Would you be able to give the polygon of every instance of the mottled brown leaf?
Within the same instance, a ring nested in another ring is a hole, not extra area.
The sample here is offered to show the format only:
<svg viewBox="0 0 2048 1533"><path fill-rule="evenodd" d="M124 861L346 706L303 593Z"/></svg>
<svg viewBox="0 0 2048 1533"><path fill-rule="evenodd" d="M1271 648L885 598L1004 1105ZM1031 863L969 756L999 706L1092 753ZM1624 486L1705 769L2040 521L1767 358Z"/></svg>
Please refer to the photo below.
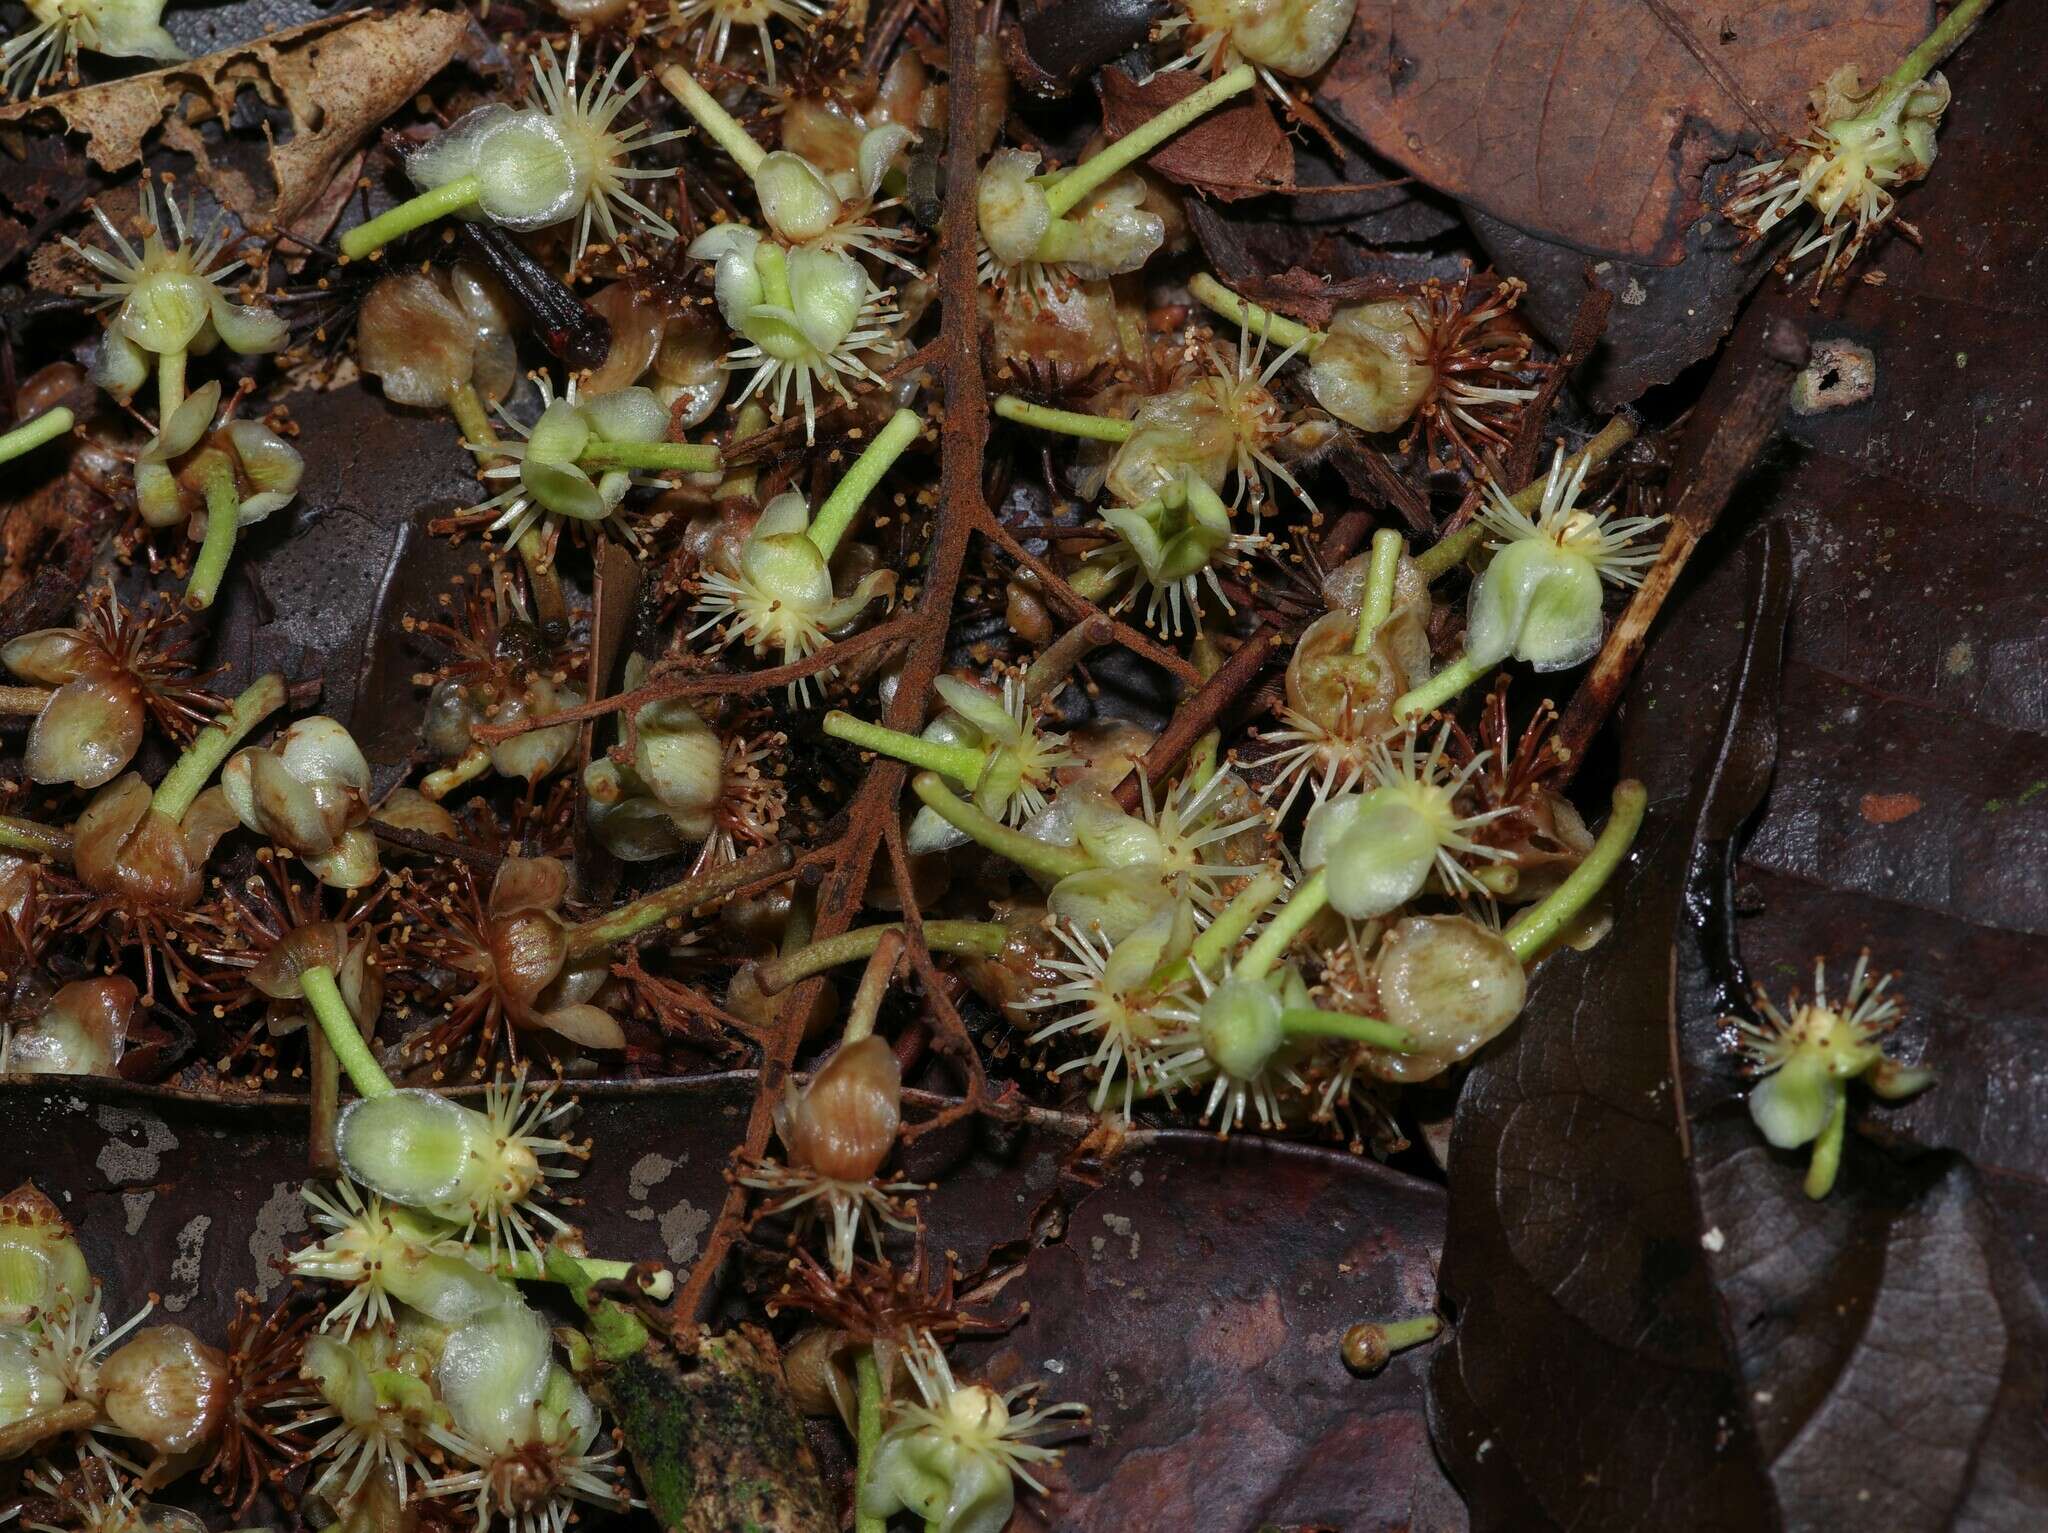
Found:
<svg viewBox="0 0 2048 1533"><path fill-rule="evenodd" d="M1293 152L1289 140L1262 97L1253 92L1239 97L1177 134L1143 161L1150 168L1167 179L1227 203L1293 185ZM1205 82L1192 71L1162 72L1141 84L1119 67L1101 74L1104 132L1112 140L1119 138L1198 89Z"/></svg>
<svg viewBox="0 0 2048 1533"><path fill-rule="evenodd" d="M191 158L220 201L251 229L279 229L309 240L321 237L340 209L330 190L375 129L449 62L470 23L462 11L359 13L308 23L160 70L0 109L0 130L80 135L92 164L103 172L122 172L138 164L154 138ZM246 91L272 120L265 187L231 163L219 163L202 125L234 116Z"/></svg>
<svg viewBox="0 0 2048 1533"><path fill-rule="evenodd" d="M1848 8L1827 0L1665 0L1585 6L1513 0L1444 5L1418 0L1366 0L1318 92L1319 103L1361 133L1375 149L1454 197L1524 230L1586 250L1663 265L1682 259L1687 226L1699 215L1698 185L1703 165L1759 138L1758 120L1781 132L1801 127L1810 91L1841 65L1856 63L1874 80L1926 34L1933 10L1926 0L1873 0Z"/></svg>

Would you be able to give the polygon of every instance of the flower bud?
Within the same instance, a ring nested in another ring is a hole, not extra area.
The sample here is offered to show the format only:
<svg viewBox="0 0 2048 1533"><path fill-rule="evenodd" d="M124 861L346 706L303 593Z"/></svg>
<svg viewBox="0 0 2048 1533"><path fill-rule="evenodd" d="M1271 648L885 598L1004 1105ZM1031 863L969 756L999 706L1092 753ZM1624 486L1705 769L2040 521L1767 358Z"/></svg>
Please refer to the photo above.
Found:
<svg viewBox="0 0 2048 1533"><path fill-rule="evenodd" d="M57 1207L32 1184L26 1183L0 1199L0 1326L23 1325L39 1313L56 1314L67 1310L90 1292L91 1277L82 1252Z"/></svg>
<svg viewBox="0 0 2048 1533"><path fill-rule="evenodd" d="M116 1076L138 997L137 987L126 978L116 976L72 982L61 988L33 1023L14 1031L0 1062L0 1072Z"/></svg>
<svg viewBox="0 0 2048 1533"><path fill-rule="evenodd" d="M1312 355L1307 371L1308 388L1319 404L1337 418L1366 432L1391 432L1408 423L1436 380L1428 361L1429 344L1410 300L1393 299L1342 309L1332 318L1324 340Z"/></svg>
<svg viewBox="0 0 2048 1533"><path fill-rule="evenodd" d="M1383 937L1373 965L1381 1018L1409 1033L1410 1052L1373 1051L1371 1070L1382 1079L1407 1083L1430 1079L1472 1054L1516 1020L1526 996L1526 980L1522 967L1500 936L1461 916L1412 917L1394 922Z"/></svg>
<svg viewBox="0 0 2048 1533"><path fill-rule="evenodd" d="M873 1178L893 1148L900 1121L901 1070L886 1041L871 1034L855 1042L841 1045L800 1091L792 1082L774 1113L777 1128L793 1164L835 1181L860 1182Z"/></svg>
<svg viewBox="0 0 2048 1533"><path fill-rule="evenodd" d="M241 824L298 854L323 882L340 887L361 888L377 874L378 856L374 835L361 827L368 816L369 764L345 727L329 717L315 716L294 722L271 746L245 748L231 757L222 770L220 787Z"/></svg>
<svg viewBox="0 0 2048 1533"><path fill-rule="evenodd" d="M163 1457L184 1454L212 1440L230 1403L228 1358L179 1325L159 1325L140 1330L101 1364L98 1376L99 1403L108 1420L125 1435L142 1440Z"/></svg>

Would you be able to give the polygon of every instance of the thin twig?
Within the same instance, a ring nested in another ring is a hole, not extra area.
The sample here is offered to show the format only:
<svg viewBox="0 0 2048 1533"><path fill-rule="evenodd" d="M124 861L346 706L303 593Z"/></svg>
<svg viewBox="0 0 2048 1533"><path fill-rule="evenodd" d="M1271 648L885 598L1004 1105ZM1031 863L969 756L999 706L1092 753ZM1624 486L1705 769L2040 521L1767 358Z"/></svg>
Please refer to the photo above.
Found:
<svg viewBox="0 0 2048 1533"><path fill-rule="evenodd" d="M1589 745L1612 712L1639 659L1652 624L1701 538L1711 529L1778 426L1794 377L1807 361L1807 338L1801 327L1781 317L1766 317L1747 326L1718 364L1693 414L1674 461L1672 481L1680 486L1670 512L1670 526L1658 556L1565 709L1551 744L1563 764L1560 789L1583 763Z"/></svg>

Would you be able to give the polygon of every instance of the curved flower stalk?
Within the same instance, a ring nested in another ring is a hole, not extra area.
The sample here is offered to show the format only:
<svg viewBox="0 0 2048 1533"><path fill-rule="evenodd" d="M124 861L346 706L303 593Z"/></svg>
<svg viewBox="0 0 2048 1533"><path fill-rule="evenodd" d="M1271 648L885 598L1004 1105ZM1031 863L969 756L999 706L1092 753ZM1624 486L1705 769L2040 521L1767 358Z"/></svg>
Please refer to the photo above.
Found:
<svg viewBox="0 0 2048 1533"><path fill-rule="evenodd" d="M120 401L129 401L148 379L153 355L157 380L159 429L164 430L185 399L186 358L223 344L240 356L276 352L288 336L284 322L266 308L233 304L226 296L226 282L246 264L240 260L217 265L229 241L218 215L194 241L185 208L167 194L160 211L154 183L146 176L140 184L142 247L139 254L99 206L93 212L110 248L83 246L67 236L61 243L108 279L103 283L81 285L77 291L97 308L115 311L103 336L94 370L95 379ZM165 238L165 213L171 238Z"/></svg>
<svg viewBox="0 0 2048 1533"><path fill-rule="evenodd" d="M1186 52L1165 67L1169 70L1191 68L1213 75L1243 62L1254 66L1274 94L1284 99L1290 94L1281 76L1303 79L1317 74L1331 59L1349 29L1357 0L1176 0L1179 13L1160 25L1160 35L1181 34Z"/></svg>
<svg viewBox="0 0 2048 1533"><path fill-rule="evenodd" d="M1308 357L1308 391L1329 414L1365 432L1384 433L1411 426L1404 448L1426 433L1430 461L1439 467L1458 462L1477 467L1481 447L1504 447L1515 415L1539 392L1531 378L1546 369L1531 360L1528 334L1508 320L1526 286L1514 279L1477 294L1470 279L1448 285L1431 278L1414 293L1339 310L1326 330L1316 330L1244 301L1205 272L1191 279L1190 290L1203 304L1249 331Z"/></svg>
<svg viewBox="0 0 2048 1533"><path fill-rule="evenodd" d="M135 479L138 510L145 524L159 529L189 523L201 544L186 591L186 604L199 609L211 607L226 573L240 529L263 521L294 499L303 474L303 461L295 448L258 421L214 419L221 410L219 382L210 382L183 399L136 459Z"/></svg>
<svg viewBox="0 0 2048 1533"><path fill-rule="evenodd" d="M110 576L86 600L74 626L38 630L10 640L0 650L0 659L16 677L53 689L30 730L22 760L32 781L45 784L70 783L83 788L101 788L129 765L151 720L173 740L186 741L218 712L225 701L194 682L187 614L161 600L130 608L119 601Z"/></svg>
<svg viewBox="0 0 2048 1533"><path fill-rule="evenodd" d="M1075 760L1064 737L1040 729L1037 708L1028 702L1019 676L1004 674L1000 693L950 675L935 679L934 689L947 706L917 737L835 711L826 714L822 727L827 735L943 775L971 793L978 809L1008 824L1017 824L1045 810L1060 770ZM923 853L965 843L965 838L934 814L926 813L912 824L910 849Z"/></svg>
<svg viewBox="0 0 2048 1533"><path fill-rule="evenodd" d="M986 1385L958 1383L937 1341L921 1334L903 1356L921 1401L897 1403L857 1489L858 1509L866 1517L885 1520L903 1510L921 1517L930 1533L1001 1533L1015 1511L1017 1479L1043 1494L1045 1488L1033 1471L1059 1459L1061 1451L1036 1440L1054 1431L1084 1427L1087 1407L1072 1402L1040 1407L1023 1403L1039 1386L1027 1383L1000 1394Z"/></svg>
<svg viewBox="0 0 2048 1533"><path fill-rule="evenodd" d="M1193 976L1185 971L1162 983L1156 977L1190 950L1194 940L1193 909L1184 899L1113 944L1097 930L1066 919L1051 925L1052 934L1069 956L1041 958L1039 965L1057 977L1013 1005L1021 1012L1059 1011L1061 1015L1028 1035L1033 1045L1056 1039L1077 1041L1093 1049L1062 1062L1050 1071L1055 1079L1077 1069L1095 1078L1089 1105L1100 1114L1118 1093L1117 1115L1128 1125L1136 1100L1168 1091L1178 1078L1164 1067L1166 1044L1196 1018Z"/></svg>
<svg viewBox="0 0 2048 1533"><path fill-rule="evenodd" d="M1590 512L1576 505L1588 463L1583 456L1568 468L1562 447L1557 448L1536 515L1525 513L1490 479L1487 485L1488 504L1478 517L1495 536L1493 559L1473 585L1469 599L1465 655L1397 700L1393 712L1403 717L1437 708L1510 656L1545 672L1570 668L1588 661L1598 650L1604 625L1602 583L1635 588L1658 551L1636 541L1665 522L1666 517L1616 516L1612 511Z"/></svg>
<svg viewBox="0 0 2048 1533"><path fill-rule="evenodd" d="M724 64L735 32L751 32L756 40L764 82L771 90L777 85L776 42L770 23L780 23L801 40L807 41L816 23L828 10L814 0L670 0L668 15L648 30L655 35L671 34L677 46L689 50L694 40L693 59L698 64Z"/></svg>
<svg viewBox="0 0 2048 1533"><path fill-rule="evenodd" d="M764 509L731 564L703 572L700 595L692 610L707 616L686 636L693 639L724 624L719 650L742 641L758 656L775 649L784 665L804 660L824 648L833 632L853 622L873 601L893 595L896 576L889 570L870 571L846 597L836 595L829 563L868 497L924 426L919 415L900 409L866 447L813 517L802 497L792 492L778 496ZM807 706L811 700L811 677L788 683L787 694L792 704ZM829 667L821 675L828 680L837 670Z"/></svg>
<svg viewBox="0 0 2048 1533"><path fill-rule="evenodd" d="M559 1234L572 1228L545 1204L557 1195L548 1184L579 1175L575 1167L542 1162L549 1157L588 1159L589 1145L560 1137L560 1131L577 1110L573 1101L555 1102L555 1086L549 1085L528 1096L525 1073L487 1088L482 1112L428 1090L401 1090L360 1097L343 1110L336 1127L336 1150L348 1174L382 1197L454 1226L464 1246L474 1234L486 1237L493 1266L502 1251L541 1255L535 1222Z"/></svg>
<svg viewBox="0 0 2048 1533"><path fill-rule="evenodd" d="M530 430L499 406L498 416L521 440L466 440L464 445L482 461L501 460L479 472L485 482L516 481L466 515L465 520L489 519L489 532L503 534L507 544L516 544L530 530L543 529L549 559L565 522L602 529L637 547L640 538L619 513L629 488L662 484L647 471L676 474L714 472L721 463L716 447L666 441L670 415L650 389L634 385L585 398L573 376L562 396L556 397L549 376L536 376L543 411Z"/></svg>
<svg viewBox="0 0 2048 1533"><path fill-rule="evenodd" d="M632 57L623 51L608 70L577 85L581 33L572 36L565 64L545 42L532 60L533 84L523 107L492 103L474 109L410 158L405 169L421 194L343 234L342 254L360 261L402 235L449 214L471 212L519 233L575 223L572 271L585 255L593 228L615 246L624 230L673 241L677 230L632 192L636 182L670 177L670 170L635 167L633 156L675 138L681 131L648 135L644 121L618 127L618 119L646 83L643 78L622 89L619 82Z"/></svg>
<svg viewBox="0 0 2048 1533"><path fill-rule="evenodd" d="M720 732L679 698L645 705L634 714L634 761L624 768L605 756L592 760L583 777L593 829L613 855L632 862L655 860L700 845L693 872L731 864L748 848L768 845L776 838L788 803L780 774L762 771L787 740L779 731L750 737L738 731Z"/></svg>
<svg viewBox="0 0 2048 1533"><path fill-rule="evenodd" d="M1037 152L1011 149L995 152L983 170L977 192L977 221L982 244L979 266L982 283L1018 287L1049 298L1076 282L1098 280L1139 269L1164 244L1165 225L1158 215L1141 210L1142 184L1122 172L1211 110L1255 85L1251 66L1236 66L1066 171L1040 175Z"/></svg>
<svg viewBox="0 0 2048 1533"><path fill-rule="evenodd" d="M789 1080L774 1113L777 1132L788 1156L787 1164L766 1159L739 1174L740 1183L772 1195L760 1212L765 1216L799 1214L807 1219L821 1212L828 1222L825 1251L835 1275L850 1272L857 1238L865 1227L880 1256L883 1226L908 1231L918 1228L913 1209L901 1196L919 1190L918 1184L881 1178L882 1167L894 1146L900 1119L901 1069L886 1041L848 1021L847 1038L801 1088Z"/></svg>
<svg viewBox="0 0 2048 1533"><path fill-rule="evenodd" d="M302 858L322 882L338 888L364 888L379 871L377 843L367 825L370 778L367 760L345 727L327 716L314 716L291 723L273 745L243 749L228 760L221 773L221 786L234 813L246 828L265 836Z"/></svg>
<svg viewBox="0 0 2048 1533"><path fill-rule="evenodd" d="M687 70L672 65L662 71L661 81L713 142L726 151L752 182L767 230L773 241L791 252L802 249L873 256L917 276L919 268L891 247L912 237L910 231L877 224L876 215L897 204L897 199L877 200L887 177L916 136L908 126L890 120L863 131L850 169L827 171L790 150L766 151ZM690 254L716 260L724 254L728 237L713 229L691 246Z"/></svg>
<svg viewBox="0 0 2048 1533"><path fill-rule="evenodd" d="M1786 143L1778 157L1761 162L1739 176L1723 215L1745 232L1745 243L1763 238L1783 222L1811 209L1811 226L1777 263L1789 284L1800 261L1819 251L1812 296L1814 303L1831 280L1842 280L1867 242L1896 213L1896 190L1927 176L1937 155L1936 131L1951 99L1948 83L1933 69L1973 26L1989 0L1963 0L1877 87L1863 92L1857 67L1846 64L1811 95L1809 132Z"/></svg>
<svg viewBox="0 0 2048 1533"><path fill-rule="evenodd" d="M139 996L134 983L122 976L73 981L59 989L34 1020L24 1025L0 1027L0 1073L85 1075L116 1077Z"/></svg>
<svg viewBox="0 0 2048 1533"><path fill-rule="evenodd" d="M1412 728L1395 751L1384 740L1374 746L1369 769L1372 786L1361 793L1326 798L1310 812L1302 834L1301 857L1305 870L1328 867L1330 904L1352 921L1382 917L1417 898L1434 872L1444 891L1462 899L1488 892L1463 859L1500 860L1506 854L1475 839L1474 833L1507 812L1504 808L1466 813L1470 780L1485 766L1484 752L1452 771L1445 760L1450 727L1444 726L1425 755Z"/></svg>
<svg viewBox="0 0 2048 1533"><path fill-rule="evenodd" d="M142 58L171 63L187 56L160 23L166 0L25 0L30 26L0 43L0 84L10 96L33 95L61 77L72 84L78 80L77 54L93 51L111 58Z"/></svg>
<svg viewBox="0 0 2048 1533"><path fill-rule="evenodd" d="M5 463L26 455L70 432L76 423L74 412L66 406L57 406L20 423L0 435L0 463Z"/></svg>
<svg viewBox="0 0 2048 1533"><path fill-rule="evenodd" d="M1757 1080L1747 1099L1752 1119L1774 1147L1786 1150L1813 1145L1804 1191L1814 1200L1828 1196L1838 1173L1846 1123L1848 1082L1859 1078L1884 1100L1901 1100L1929 1087L1935 1079L1933 1071L1899 1064L1885 1053L1885 1042L1903 1017L1899 1001L1885 993L1893 975L1870 977L1868 950L1860 954L1840 999L1828 1000L1824 960L1815 959L1813 1000L1803 1004L1796 990L1789 999L1789 1018L1759 986L1754 998L1759 1020L1725 1019L1734 1031L1734 1045Z"/></svg>
<svg viewBox="0 0 2048 1533"><path fill-rule="evenodd" d="M515 1533L564 1533L578 1503L619 1511L635 1504L622 1486L614 1445L592 1452L603 1433L598 1411L565 1369L555 1363L547 1323L515 1294L447 1337L435 1370L435 1382L452 1424L428 1426L426 1435L462 1467L426 1482L425 1490L435 1496L470 1496L478 1528L502 1524Z"/></svg>

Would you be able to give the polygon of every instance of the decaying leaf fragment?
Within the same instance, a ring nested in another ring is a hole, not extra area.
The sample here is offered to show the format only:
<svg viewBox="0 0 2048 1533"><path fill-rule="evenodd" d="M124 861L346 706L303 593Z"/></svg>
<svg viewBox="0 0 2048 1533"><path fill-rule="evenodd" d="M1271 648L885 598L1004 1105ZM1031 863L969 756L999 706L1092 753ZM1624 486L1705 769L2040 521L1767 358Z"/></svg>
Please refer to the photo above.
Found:
<svg viewBox="0 0 2048 1533"><path fill-rule="evenodd" d="M1147 156L1145 165L1160 175L1218 201L1234 201L1294 185L1293 148L1269 106L1256 94L1248 95L1208 115ZM1131 131L1190 94L1204 83L1198 75L1186 71L1160 72L1141 84L1121 69L1111 68L1101 73L1104 130L1114 138Z"/></svg>
<svg viewBox="0 0 2048 1533"><path fill-rule="evenodd" d="M320 237L335 219L368 137L451 60L470 23L463 12L381 15L360 11L284 30L243 45L155 71L0 109L0 139L57 133L83 136L91 165L111 175L138 165L154 138L190 158L216 198L252 231L280 231L308 239ZM232 165L217 164L202 131L209 122L229 119L244 91L251 92L273 122L286 113L290 124L267 128L267 187Z"/></svg>

